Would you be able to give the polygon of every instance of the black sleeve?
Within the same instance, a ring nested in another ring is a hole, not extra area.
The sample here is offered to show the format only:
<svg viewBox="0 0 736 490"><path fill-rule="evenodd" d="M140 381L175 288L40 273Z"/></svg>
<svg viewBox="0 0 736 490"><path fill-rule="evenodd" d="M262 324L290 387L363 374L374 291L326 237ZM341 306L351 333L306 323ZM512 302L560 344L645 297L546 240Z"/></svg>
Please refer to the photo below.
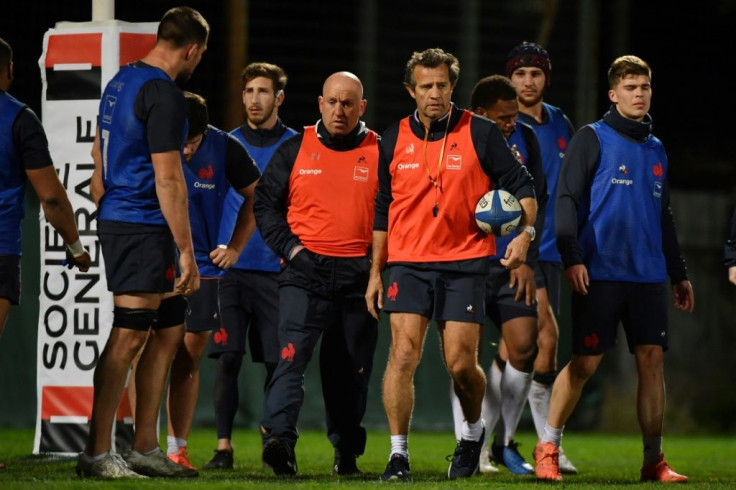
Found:
<svg viewBox="0 0 736 490"><path fill-rule="evenodd" d="M528 153L526 167L533 179L535 193L537 200L537 217L534 226L537 238L530 245L527 257L527 263L533 268L538 259L538 252L544 227L546 209L549 199L547 188L547 184L542 162L541 151L538 140L533 131L530 127L520 125L516 127L522 131L526 144Z"/></svg>
<svg viewBox="0 0 736 490"><path fill-rule="evenodd" d="M731 267L736 266L736 209L732 216L731 220L730 233L730 237L727 241L725 246L724 261L725 265L730 268Z"/></svg>
<svg viewBox="0 0 736 490"><path fill-rule="evenodd" d="M292 233L286 219L287 205L291 173L304 135L300 133L295 135L281 144L269 162L258 183L255 190L254 210L257 226L266 244L278 255L287 259L292 248L300 243L299 238Z"/></svg>
<svg viewBox="0 0 736 490"><path fill-rule="evenodd" d="M161 79L154 79L144 84L137 95L134 107L135 114L144 124L146 128L149 147L151 153L161 153L171 151L181 151L185 137L184 130L187 118L187 107L183 92L169 81Z"/></svg>
<svg viewBox="0 0 736 490"><path fill-rule="evenodd" d="M567 115L563 114L564 119L566 123L567 127L570 137L572 137L576 131L574 126L570 120Z"/></svg>
<svg viewBox="0 0 736 490"><path fill-rule="evenodd" d="M531 176L525 167L519 163L511 151L505 138L494 122L479 116L474 116L471 121L471 135L483 170L491 179L494 183L510 192L519 200L529 197L535 198L534 186Z"/></svg>
<svg viewBox="0 0 736 490"><path fill-rule="evenodd" d="M373 229L377 231L387 231L388 227L388 209L393 199L391 190L392 180L389 170L389 166L392 160L398 136L398 124L383 132L379 145L379 158L378 169L379 189L376 195L374 213L374 222Z"/></svg>
<svg viewBox="0 0 736 490"><path fill-rule="evenodd" d="M225 157L225 172L227 180L234 189L240 189L248 187L260 177L260 171L242 143L233 136L228 134L228 138Z"/></svg>
<svg viewBox="0 0 736 490"><path fill-rule="evenodd" d="M665 259L667 272L673 285L688 278L686 264L682 255L670 206L670 196L668 180L665 177L662 196L662 214L661 218L662 238L662 248Z"/></svg>
<svg viewBox="0 0 736 490"><path fill-rule="evenodd" d="M27 107L20 111L15 120L13 126L13 140L21 159L23 166L26 170L39 169L53 164L49 151L47 138L41 122L35 114L30 108Z"/></svg>
<svg viewBox="0 0 736 490"><path fill-rule="evenodd" d="M563 159L558 181L557 193L555 197L555 230L557 245L565 268L583 263L583 254L578 242L578 209L582 197L587 195L597 166L600 152L600 144L594 130L589 127L584 127L575 134L571 140Z"/></svg>

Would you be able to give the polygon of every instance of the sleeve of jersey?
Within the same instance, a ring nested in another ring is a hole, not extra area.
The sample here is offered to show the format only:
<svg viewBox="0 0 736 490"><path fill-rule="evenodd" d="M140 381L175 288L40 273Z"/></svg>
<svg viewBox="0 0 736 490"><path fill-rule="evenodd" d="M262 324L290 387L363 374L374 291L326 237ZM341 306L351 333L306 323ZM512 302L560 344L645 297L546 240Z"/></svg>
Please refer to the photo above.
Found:
<svg viewBox="0 0 736 490"><path fill-rule="evenodd" d="M274 154L255 188L254 210L257 226L266 244L278 255L287 259L290 250L300 242L297 236L291 232L286 217L291 172L302 140L302 135L298 135L284 142Z"/></svg>
<svg viewBox="0 0 736 490"><path fill-rule="evenodd" d="M727 267L731 267L736 266L736 211L735 209L731 219L730 233L730 237L727 241L725 247L724 258L724 262Z"/></svg>
<svg viewBox="0 0 736 490"><path fill-rule="evenodd" d="M240 189L248 187L260 177L260 171L243 144L238 141L234 136L228 135L225 159L225 171L228 182L235 189Z"/></svg>
<svg viewBox="0 0 736 490"><path fill-rule="evenodd" d="M544 173L541 156L541 151L536 137L533 130L523 127L524 134L529 154L526 166L533 179L536 198L538 206L536 220L534 225L537 237L541 237L544 228L546 208L549 204L546 177ZM531 242L527 257L527 263L533 267L536 263L538 259L538 254L541 238Z"/></svg>
<svg viewBox="0 0 736 490"><path fill-rule="evenodd" d="M151 153L162 153L172 151L180 151L183 145L184 134L183 129L187 119L187 106L183 93L168 81L160 79L156 79L148 82L143 85L136 100L136 114L145 124L149 146Z"/></svg>
<svg viewBox="0 0 736 490"><path fill-rule="evenodd" d="M22 162L25 169L30 170L42 168L53 164L49 151L47 138L41 122L30 108L24 108L17 116L13 126L13 133L14 141Z"/></svg>
<svg viewBox="0 0 736 490"><path fill-rule="evenodd" d="M526 167L520 164L509 148L505 138L496 125L485 119L474 117L471 121L471 133L481 165L485 173L496 183L510 192L519 200L529 197L536 198L533 180Z"/></svg>
<svg viewBox="0 0 736 490"><path fill-rule="evenodd" d="M378 168L379 188L375 198L374 219L373 229L376 231L388 231L388 209L393 199L391 189L392 182L389 167L393 156L398 134L398 125L384 132L379 142L379 159Z"/></svg>
<svg viewBox="0 0 736 490"><path fill-rule="evenodd" d="M563 159L558 182L557 193L555 197L555 232L558 248L565 268L583 263L583 252L579 245L577 237L578 226L577 213L580 200L590 185L600 150L599 142L592 128L584 128L573 136Z"/></svg>
<svg viewBox="0 0 736 490"><path fill-rule="evenodd" d="M662 247L668 275L672 284L688 279L686 263L682 256L672 212L670 206L670 195L668 182L665 178L662 196L662 214L661 218L662 236Z"/></svg>

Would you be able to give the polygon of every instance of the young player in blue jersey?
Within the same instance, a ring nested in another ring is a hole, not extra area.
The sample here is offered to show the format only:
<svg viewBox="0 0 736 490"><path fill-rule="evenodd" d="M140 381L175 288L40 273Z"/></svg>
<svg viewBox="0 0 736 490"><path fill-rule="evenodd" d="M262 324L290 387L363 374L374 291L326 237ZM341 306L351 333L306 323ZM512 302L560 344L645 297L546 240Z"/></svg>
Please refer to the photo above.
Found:
<svg viewBox="0 0 736 490"><path fill-rule="evenodd" d="M539 240L532 240L525 263L513 270L506 269L499 261L506 255L506 247L513 237L513 233L504 237L496 237L496 254L491 257L490 271L486 284L486 315L500 331L507 347L508 360L501 376L490 377L483 401L482 416L487 428L479 469L483 473L498 472L497 468L490 463L488 440L501 415L504 428L499 430L505 439L501 441L507 453L514 450L513 438L526 401L532 380L532 372L537 350L537 309L534 270L538 255ZM517 123L519 108L516 91L508 78L501 75L492 75L477 82L471 94L471 107L475 113L488 118L496 123L520 163L525 166L533 178L538 205L538 218L534 225L536 237L540 236L544 225L544 212L548 199L545 176L543 171L539 144L532 128L523 123ZM522 466L523 461L514 454L499 455L511 472L522 474L534 472ZM459 441L463 420L461 407L457 397L451 389L451 395L456 436Z"/></svg>
<svg viewBox="0 0 736 490"><path fill-rule="evenodd" d="M225 271L235 264L255 228L253 209L254 191L260 172L244 147L235 137L208 124L209 118L205 98L186 91L189 130L182 155L189 199L189 212L195 256L201 275L200 289L187 298L186 314L182 311L186 332L172 363L167 403L168 423L167 449L168 457L178 464L194 468L187 453L187 440L195 410L199 391L199 363L212 332L218 332L221 326L221 317L218 298L218 284ZM225 200L230 193L237 195L242 203L229 217L234 228L226 240L220 240L220 227L226 211Z"/></svg>
<svg viewBox="0 0 736 490"><path fill-rule="evenodd" d="M186 135L186 105L183 94L174 81L184 82L190 78L207 48L209 25L199 12L188 7L176 7L167 11L159 24L155 47L139 61L121 68L107 85L102 95L93 155L95 166L90 187L98 209L98 234L106 267L107 287L113 294L114 308L112 330L95 369L93 406L89 437L84 452L80 455L76 470L79 475L108 478L147 476L196 477L198 472L172 462L162 452L158 443L157 421L170 362L182 338L175 327L181 296L164 299L166 292L190 295L199 289L199 272L194 255L188 212L186 182L183 175L180 152ZM112 454L112 427L132 360L144 345L136 375L135 433L132 447L124 462L118 454ZM180 278L175 281L176 248L179 252Z"/></svg>
<svg viewBox="0 0 736 490"><path fill-rule="evenodd" d="M279 257L264 243L259 231L255 230L243 252L219 283L221 322L211 344L210 356L217 360L214 396L215 414L218 441L213 458L205 465L205 469L233 469L232 433L234 420L239 406L239 375L248 337L252 360L265 364L267 385L279 360L278 325L278 290L277 277L280 270ZM284 100L287 76L283 69L270 63L256 62L246 66L242 74L244 86L242 98L247 120L229 133L243 143L262 173L281 143L297 132L287 127L278 118L279 109ZM227 242L232 234L238 210L243 202L243 197L231 190L226 197L220 229L220 243Z"/></svg>
<svg viewBox="0 0 736 490"><path fill-rule="evenodd" d="M694 294L681 253L669 204L668 161L662 142L652 134L652 119L649 113L652 97L651 70L646 61L628 54L616 59L608 70L610 108L602 119L583 128L572 138L562 166L557 194L556 227L557 242L565 269L565 275L572 288L572 358L558 376L553 387L548 417L543 434L535 449L536 475L539 480L561 480L558 458L564 424L574 410L586 382L596 371L605 353L616 345L618 324L623 324L630 352L635 356L638 377L637 415L643 438L643 462L640 475L641 481L686 482L688 478L673 471L664 458L662 451L662 432L665 401L664 354L668 347L667 278L671 281L676 308L691 313L694 307Z"/></svg>

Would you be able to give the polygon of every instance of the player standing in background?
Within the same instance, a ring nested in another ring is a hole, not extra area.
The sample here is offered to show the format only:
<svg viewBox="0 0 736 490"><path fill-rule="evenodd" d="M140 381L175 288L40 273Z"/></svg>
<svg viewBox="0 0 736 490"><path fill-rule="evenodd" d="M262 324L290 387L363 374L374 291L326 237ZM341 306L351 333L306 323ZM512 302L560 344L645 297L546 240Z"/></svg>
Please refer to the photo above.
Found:
<svg viewBox="0 0 736 490"><path fill-rule="evenodd" d="M211 345L210 356L217 360L214 394L215 417L218 441L214 456L204 467L208 469L233 469L233 456L232 435L234 421L239 405L239 378L247 337L253 362L263 362L266 369L265 388L269 383L279 359L278 324L278 274L280 270L280 259L264 242L257 228L237 261L227 272L219 283L219 297L222 320ZM242 73L243 87L242 100L246 116L245 123L230 133L244 145L262 173L278 146L297 132L283 124L278 115L285 96L287 77L283 69L273 64L258 62L247 65ZM223 220L220 229L220 243L226 242L232 234L237 214L244 198L231 190L226 197Z"/></svg>
<svg viewBox="0 0 736 490"><path fill-rule="evenodd" d="M480 472L485 473L498 472L497 468L491 464L488 445L491 433L502 415L504 450L515 452L501 456L512 473L521 474L534 473L523 466L524 461L516 451L516 445L513 441L517 426L527 399L529 388L532 381L532 370L537 351L537 306L535 292L536 288L534 270L538 254L539 240L531 240L526 262L516 269L508 270L499 261L505 257L507 244L514 238L512 234L503 237L496 237L496 254L491 257L490 271L486 284L486 315L500 331L508 349L509 360L501 376L487 378L495 383L487 385L483 401L482 416L487 426L487 430L480 462ZM535 223L535 235L540 237L544 224L544 213L548 197L539 144L532 128L524 123L517 123L519 108L516 91L508 78L501 75L492 75L477 82L471 94L471 108L475 113L488 118L496 123L520 163L526 167L533 179L538 205L538 218ZM451 395L456 438L460 440L463 419L461 405L452 389Z"/></svg>
<svg viewBox="0 0 736 490"><path fill-rule="evenodd" d="M217 332L222 322L218 299L218 282L227 269L234 265L256 227L253 209L254 190L260 174L255 164L242 144L233 136L209 124L209 118L205 98L186 91L185 96L188 108L188 134L182 154L189 201L189 212L195 256L201 275L200 290L187 298L188 305L180 315L186 326L186 332L171 365L167 405L168 422L167 449L168 457L175 462L193 469L187 453L187 441L198 398L200 381L199 364L211 332ZM242 205L234 215L234 231L224 240L220 241L218 235L223 218L225 198L231 192L240 196Z"/></svg>
<svg viewBox="0 0 736 490"><path fill-rule="evenodd" d="M175 81L184 82L190 78L207 48L209 25L199 12L188 7L176 7L167 11L159 23L156 44L143 59L121 68L107 85L102 95L93 155L95 167L90 186L98 205L98 233L105 263L108 288L114 295L113 325L94 372L94 395L89 437L84 452L80 454L76 470L78 475L110 478L148 476L192 477L198 472L172 462L163 453L158 445L157 421L169 366L178 345L159 331L159 321L169 327L173 318L161 318L159 311L164 294L170 291L189 296L199 289L199 273L194 255L188 212L186 184L183 174L180 152L186 136L186 101ZM112 428L132 360L145 343L136 374L137 400L133 446L125 461L112 451ZM179 251L180 279L175 283L176 247Z"/></svg>
<svg viewBox="0 0 736 490"><path fill-rule="evenodd" d="M377 338L377 322L367 310L364 297L369 277L373 214L378 183L378 135L360 121L367 105L360 80L350 72L336 72L325 80L318 102L322 119L282 144L274 155L256 189L255 209L258 227L266 243L285 260L284 270L279 276L279 325L280 359L266 392L262 428L264 440L263 459L277 474L296 475L297 463L294 449L298 437L297 422L304 398L304 373L321 335L320 369L328 435L335 451L334 473L344 475L359 473L355 459L364 453L367 433L361 425L366 408L369 382Z"/></svg>
<svg viewBox="0 0 736 490"><path fill-rule="evenodd" d="M561 481L558 459L564 425L574 410L586 382L596 371L605 353L616 345L619 321L623 324L630 352L634 355L638 375L637 414L643 440L643 462L640 481L687 482L688 478L673 471L665 460L662 451L662 434L665 402L664 355L669 343L667 312L667 277L671 282L677 309L693 312L694 294L681 253L669 204L668 161L663 144L652 133L652 119L649 112L652 97L651 70L646 61L628 54L614 60L608 72L610 108L600 120L584 127L572 138L561 170L557 195L556 226L557 242L565 268L565 275L572 288L572 358L555 380L546 426L534 451L537 479Z"/></svg>
<svg viewBox="0 0 736 490"><path fill-rule="evenodd" d="M465 420L448 471L449 479L469 477L477 473L485 432L480 410L487 380L477 358L480 334L485 315L485 285L489 270L488 256L495 252L494 236L481 232L473 218L476 202L495 184L502 186L517 197L524 211L518 232L507 247L507 256L500 261L504 267L515 269L525 261L534 230L537 207L530 175L511 153L504 137L495 124L453 104L450 100L460 72L457 57L438 48L413 53L406 65L403 83L416 104L416 111L386 130L382 136L379 169L380 188L377 196L370 283L365 295L369 311L377 318L383 306L390 314L392 343L383 383L383 400L390 429L391 449L382 480L410 480L408 438L414 403L413 378L420 361L428 325L433 318L438 325L444 362L452 378ZM390 267L389 285L385 301L381 274L388 263Z"/></svg>
<svg viewBox="0 0 736 490"><path fill-rule="evenodd" d="M29 180L40 201L46 219L59 233L66 244L69 267L76 266L81 272L86 272L92 263L90 257L80 241L73 210L65 190L59 179L48 149L48 142L42 124L31 109L7 93L13 79L13 52L11 46L0 38L0 337L3 332L12 305L20 305L21 289L20 265L22 250L22 224L25 214L25 188ZM6 465L0 461L0 470Z"/></svg>
<svg viewBox="0 0 736 490"><path fill-rule="evenodd" d="M557 374L557 353L559 330L555 315L559 315L561 263L554 233L555 223L555 195L561 163L569 141L574 132L574 127L561 109L543 101L544 94L551 81L551 61L548 53L540 44L523 42L512 49L507 56L506 73L516 88L520 107L519 120L533 128L541 148L543 166L550 198L545 215L545 223L539 246L539 258L535 271L537 287L538 315L538 351L534 364L534 374L528 398L537 435L541 437L549 408L549 400L553 383ZM494 442L491 453L499 463L505 464L506 456L512 457L507 466L512 472L515 467L523 473L531 473L533 469L519 454L515 446L505 446ZM502 341L499 350L499 356L489 372L492 379L501 375L507 355ZM563 472L573 474L579 472L561 449L560 456L560 467ZM496 438L503 438L502 425Z"/></svg>

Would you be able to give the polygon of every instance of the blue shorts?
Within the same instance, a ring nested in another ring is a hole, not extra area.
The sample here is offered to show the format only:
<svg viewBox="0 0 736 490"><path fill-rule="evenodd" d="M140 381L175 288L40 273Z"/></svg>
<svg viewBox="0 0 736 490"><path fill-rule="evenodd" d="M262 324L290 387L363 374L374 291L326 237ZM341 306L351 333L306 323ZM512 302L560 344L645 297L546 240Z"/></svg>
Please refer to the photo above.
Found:
<svg viewBox="0 0 736 490"><path fill-rule="evenodd" d="M601 281L591 281L585 296L572 292L572 353L582 355L596 355L605 353L617 344L618 323L622 323L627 339L629 351L633 353L634 347L640 345L660 345L665 352L668 348L668 334L667 287L665 283L644 283Z"/></svg>
<svg viewBox="0 0 736 490"><path fill-rule="evenodd" d="M98 221L98 234L104 259L108 290L116 294L135 293L164 293L174 290L176 254L173 238L168 227L105 221Z"/></svg>
<svg viewBox="0 0 736 490"><path fill-rule="evenodd" d="M0 296L9 300L12 305L18 305L20 302L21 286L20 256L16 255L0 255Z"/></svg>
<svg viewBox="0 0 736 490"><path fill-rule="evenodd" d="M201 279L199 290L187 298L188 306L186 310L185 321L187 332L216 331L221 325L218 296L218 285L219 279L212 279Z"/></svg>
<svg viewBox="0 0 736 490"><path fill-rule="evenodd" d="M439 271L422 270L403 265L393 265L390 269L389 280L386 289L386 297L384 303L384 311L389 312L415 313L436 321L453 321L483 324L485 319L485 305L486 275Z"/></svg>
<svg viewBox="0 0 736 490"><path fill-rule="evenodd" d="M510 271L503 266L497 261L491 261L490 270L487 280L486 287L486 297L485 304L486 312L488 316L497 328L501 328L502 324L510 320L521 317L537 317L537 306L536 302L528 307L526 303L526 296L522 297L519 301L515 300L518 288L510 288Z"/></svg>
<svg viewBox="0 0 736 490"><path fill-rule="evenodd" d="M560 312L560 299L561 263L544 261L538 261L535 270L535 283L537 288L546 288L549 303L552 308L555 315L559 316Z"/></svg>

